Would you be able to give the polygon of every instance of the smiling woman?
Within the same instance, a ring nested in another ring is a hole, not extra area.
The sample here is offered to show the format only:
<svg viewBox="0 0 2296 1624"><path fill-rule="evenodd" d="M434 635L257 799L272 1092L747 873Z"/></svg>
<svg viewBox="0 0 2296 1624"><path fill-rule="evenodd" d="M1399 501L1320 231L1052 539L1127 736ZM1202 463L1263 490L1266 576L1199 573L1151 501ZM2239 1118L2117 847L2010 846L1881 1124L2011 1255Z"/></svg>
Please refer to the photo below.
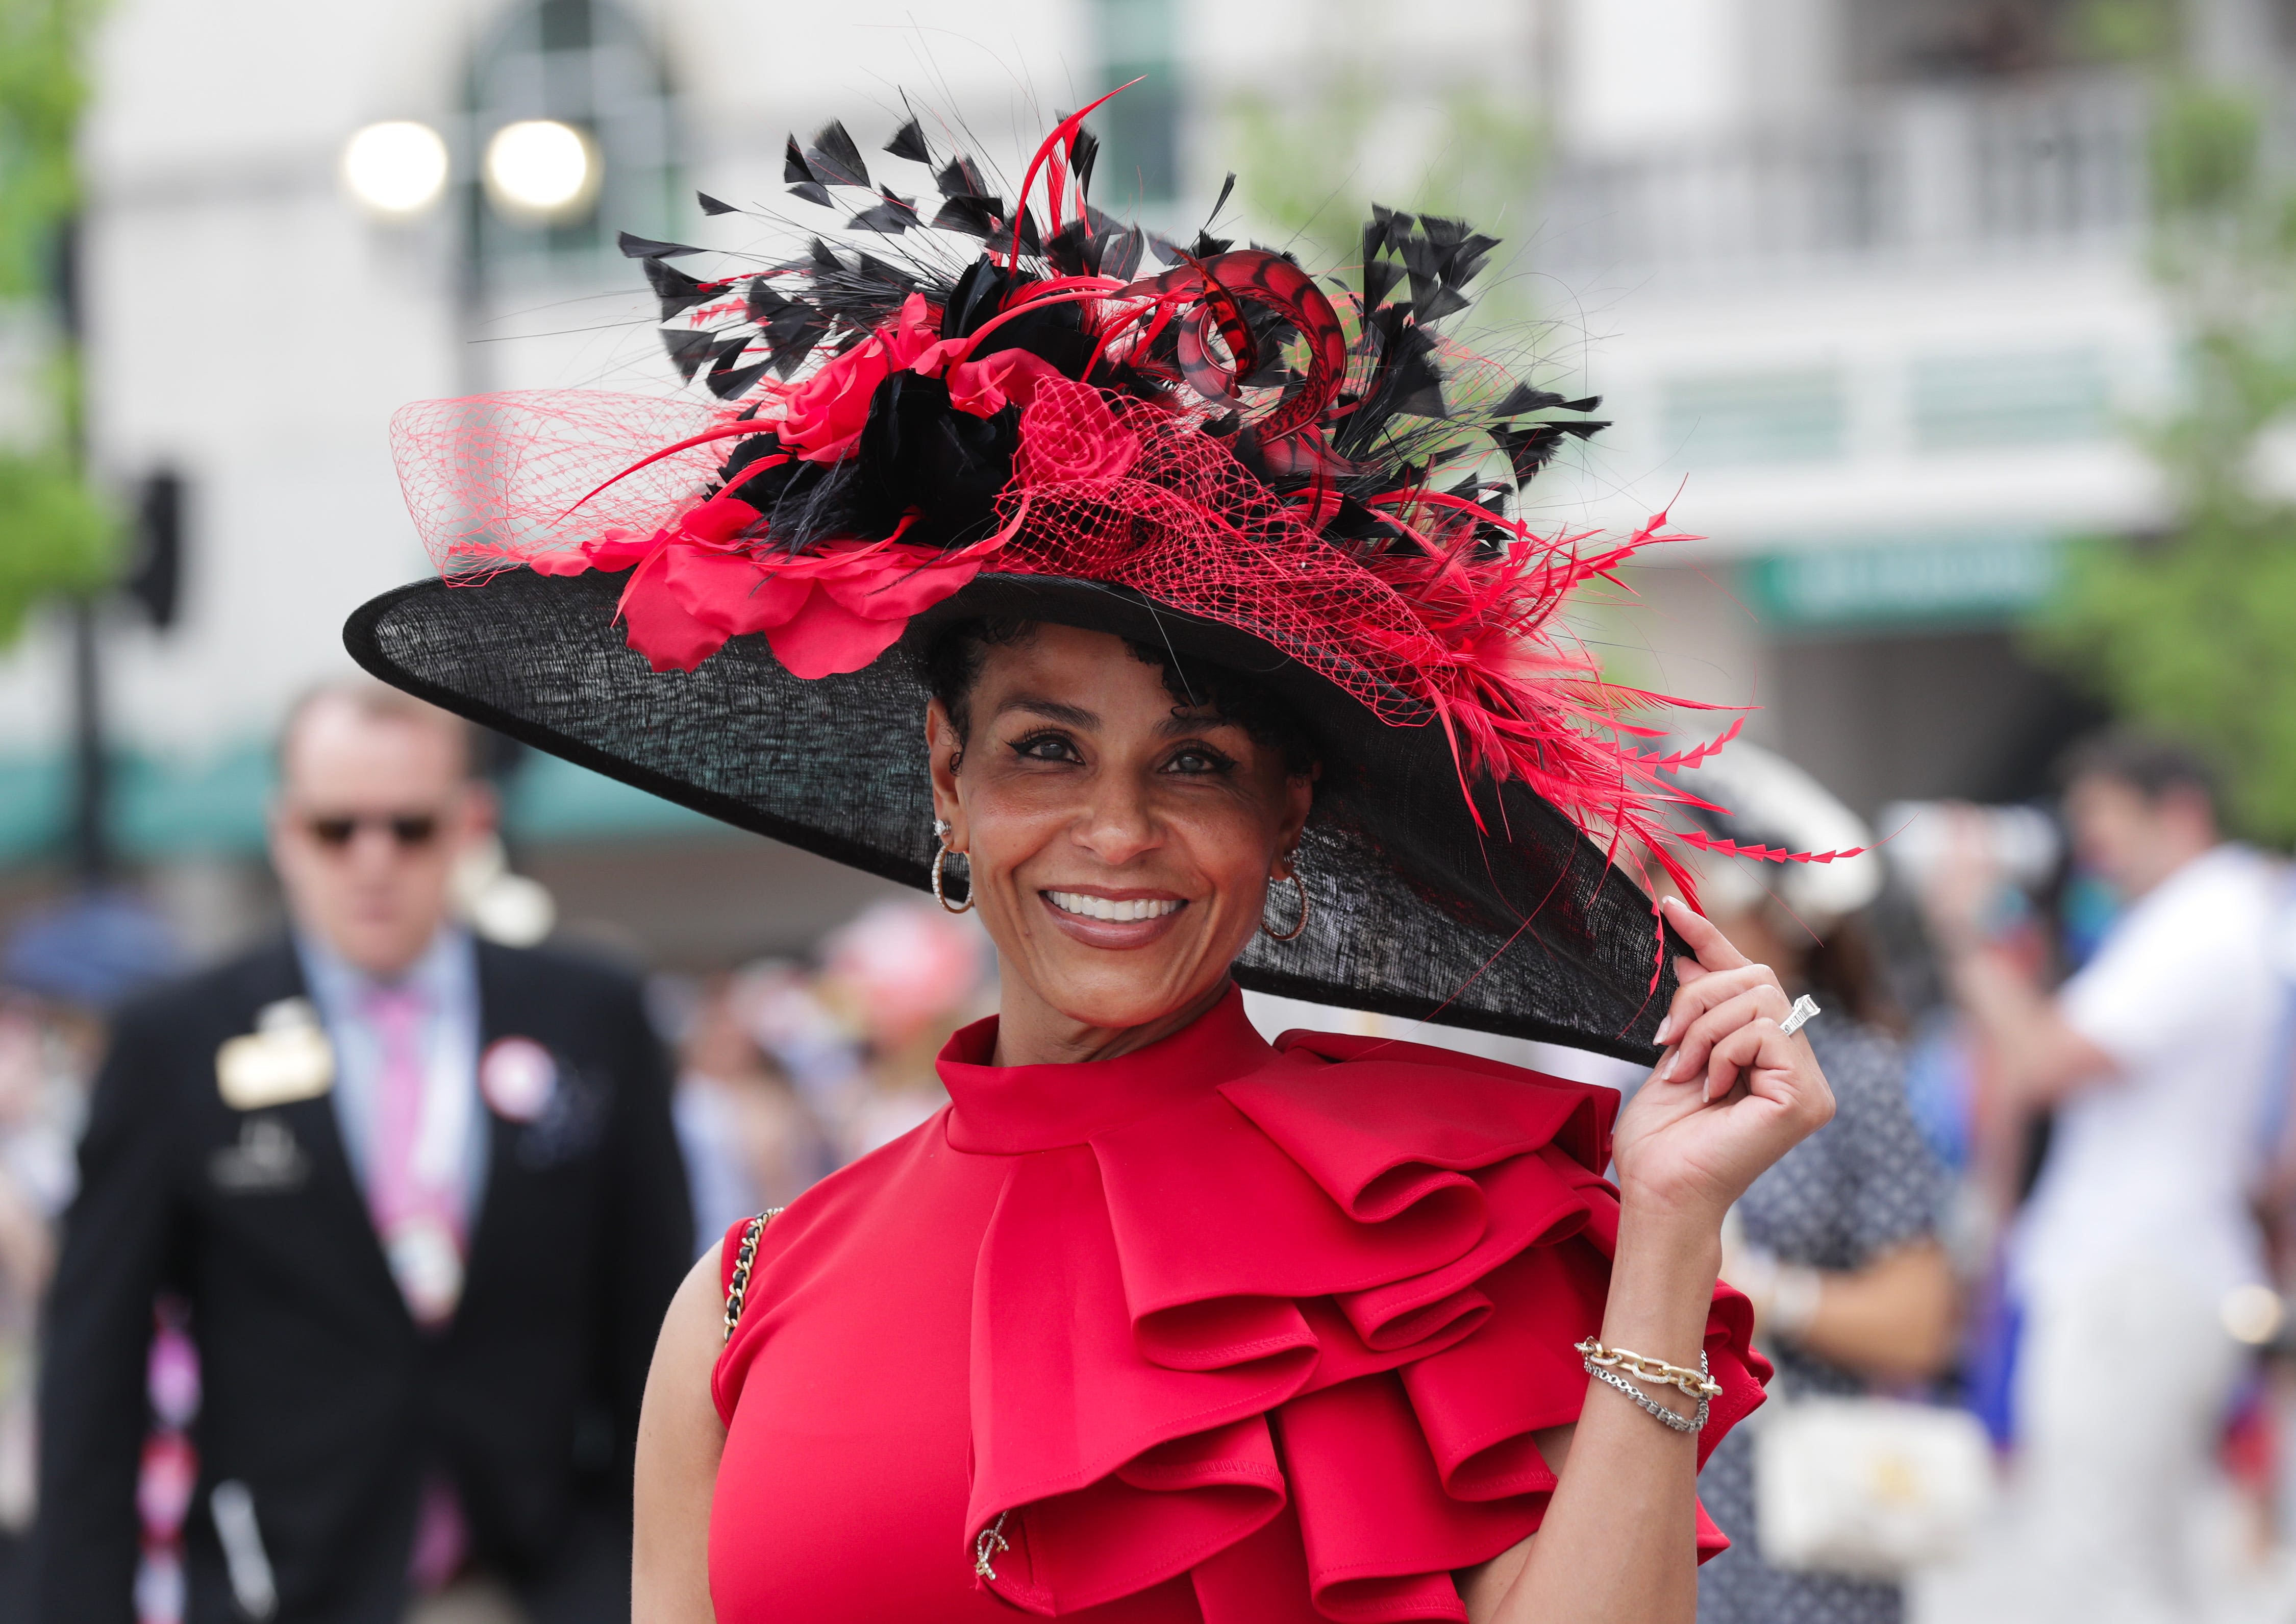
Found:
<svg viewBox="0 0 2296 1624"><path fill-rule="evenodd" d="M1832 1106L1776 980L1679 902L1660 915L1612 857L1633 850L1669 866L1666 773L1711 750L1650 755L1620 739L1628 705L1560 629L1562 603L1638 545L1538 534L1517 514L1518 491L1592 408L1505 377L1434 334L1495 243L1456 221L1380 211L1365 229L1362 292L1340 301L1283 255L1152 239L1083 203L1095 148L1078 114L1041 147L1011 202L911 122L885 150L935 171L938 231L979 240L955 256L833 123L787 157L791 191L816 204L847 190L878 242L706 280L668 264L700 250L642 242L674 361L726 403L713 412L584 395L414 407L397 424L405 486L448 582L403 587L354 617L350 646L378 674L507 732L736 823L922 887L983 920L1001 959L999 1013L952 1038L938 1066L952 1104L914 1132L731 1233L689 1277L660 1332L639 1448L634 1611L641 1624L1084 1617L1113 1624L1304 1624L1318 1619L1691 1624L1696 1561L1726 1543L1696 1505L1697 1462L1761 1397L1746 1300L1716 1282L1724 1210ZM1432 1048L1300 1032L1267 1044L1243 1016L1239 985L1575 1043L1660 1063L1622 1118L1613 1094Z"/></svg>

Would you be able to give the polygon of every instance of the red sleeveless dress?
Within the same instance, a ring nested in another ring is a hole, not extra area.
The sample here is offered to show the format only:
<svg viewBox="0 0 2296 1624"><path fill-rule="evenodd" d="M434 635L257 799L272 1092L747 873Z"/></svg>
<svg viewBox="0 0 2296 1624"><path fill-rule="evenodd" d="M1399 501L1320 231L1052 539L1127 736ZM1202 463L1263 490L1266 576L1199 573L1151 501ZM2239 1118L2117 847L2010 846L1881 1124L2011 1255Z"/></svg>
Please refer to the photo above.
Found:
<svg viewBox="0 0 2296 1624"><path fill-rule="evenodd" d="M1235 994L1169 1039L1111 1062L993 1068L994 1020L958 1032L939 1062L953 1103L908 1136L824 1180L765 1228L738 1329L718 1365L712 1391L728 1431L712 1512L709 1582L719 1623L942 1624L1032 1613L1114 1624L1264 1624L1464 1619L1451 1572L1503 1552L1538 1528L1553 1483L1530 1435L1577 1418L1588 1382L1572 1343L1599 1330L1619 1210L1603 1169L1615 1095L1436 1048L1311 1032L1262 1041ZM1705 1346L1725 1395L1713 1403L1700 1456L1759 1402L1767 1368L1750 1349L1746 1300L1718 1288ZM1701 1556L1726 1543L1700 1513Z"/></svg>

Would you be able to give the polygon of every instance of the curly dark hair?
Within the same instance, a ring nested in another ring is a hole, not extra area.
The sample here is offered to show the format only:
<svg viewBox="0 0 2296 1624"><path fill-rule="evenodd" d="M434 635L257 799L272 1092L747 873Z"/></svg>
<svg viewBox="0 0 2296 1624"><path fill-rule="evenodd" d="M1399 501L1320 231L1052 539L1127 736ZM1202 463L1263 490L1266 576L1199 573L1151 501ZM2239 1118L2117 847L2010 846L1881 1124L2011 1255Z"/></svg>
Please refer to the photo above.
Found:
<svg viewBox="0 0 2296 1624"><path fill-rule="evenodd" d="M1314 773L1321 758L1306 726L1288 703L1267 689L1228 668L1195 661L1184 672L1170 650L1130 639L1122 640L1139 661L1160 668L1163 685L1178 708L1203 709L1241 727L1256 744L1281 755L1290 775L1305 777ZM961 738L970 739L970 700L990 648L1025 644L1035 637L1039 622L1012 617L985 617L955 622L934 636L923 653L924 676L932 695L941 702Z"/></svg>

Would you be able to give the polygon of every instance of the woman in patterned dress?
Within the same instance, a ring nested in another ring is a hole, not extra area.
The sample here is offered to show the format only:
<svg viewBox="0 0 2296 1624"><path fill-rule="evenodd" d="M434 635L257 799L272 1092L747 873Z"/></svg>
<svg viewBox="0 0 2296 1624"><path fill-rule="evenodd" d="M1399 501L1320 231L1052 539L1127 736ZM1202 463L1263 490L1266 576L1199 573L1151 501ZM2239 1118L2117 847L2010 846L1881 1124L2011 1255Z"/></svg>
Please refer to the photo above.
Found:
<svg viewBox="0 0 2296 1624"><path fill-rule="evenodd" d="M1869 857L1762 876L1710 866L1701 889L1713 919L1742 953L1775 967L1789 993L1812 992L1828 1013L1807 1034L1838 1099L1836 1118L1761 1175L1734 1208L1724 1274L1755 1300L1758 1340L1776 1366L1779 1401L1817 1396L1855 1396L1934 1376L1950 1357L1956 1289L1938 1234L1948 1195L1946 1174L1919 1132L1905 1095L1902 1047L1890 1031L1859 915L1881 887L1878 858ZM1710 1513L1734 1543L1700 1571L1699 1624L1898 1624L1905 1610L1899 1584L1772 1568L1762 1560L1756 1525L1754 1428L1725 1438L1701 1472L1700 1489ZM1751 746L1734 745L1728 758L1685 778L1697 793L1730 808L1725 838L1816 850L1872 844L1848 809L1792 764Z"/></svg>

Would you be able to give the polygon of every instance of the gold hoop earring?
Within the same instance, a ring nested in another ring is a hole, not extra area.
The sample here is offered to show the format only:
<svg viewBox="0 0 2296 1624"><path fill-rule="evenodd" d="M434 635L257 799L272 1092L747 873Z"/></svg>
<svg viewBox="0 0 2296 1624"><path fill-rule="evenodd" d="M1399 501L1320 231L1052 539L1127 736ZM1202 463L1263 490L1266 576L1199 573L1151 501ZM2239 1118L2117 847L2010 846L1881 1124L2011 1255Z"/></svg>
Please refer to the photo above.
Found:
<svg viewBox="0 0 2296 1624"><path fill-rule="evenodd" d="M1308 893L1296 868L1287 877L1295 889L1299 901L1299 915L1297 923L1287 934L1270 931L1264 917L1260 926L1261 932L1274 941L1287 943L1298 939L1305 931L1310 920L1311 906Z"/></svg>
<svg viewBox="0 0 2296 1624"><path fill-rule="evenodd" d="M951 853L946 841L947 825L937 822L935 832L940 841L932 858L930 874L931 889L937 901L949 914L961 915L972 910L975 900L971 890L968 862L968 894L962 906L953 906L945 894L943 874L944 859Z"/></svg>

